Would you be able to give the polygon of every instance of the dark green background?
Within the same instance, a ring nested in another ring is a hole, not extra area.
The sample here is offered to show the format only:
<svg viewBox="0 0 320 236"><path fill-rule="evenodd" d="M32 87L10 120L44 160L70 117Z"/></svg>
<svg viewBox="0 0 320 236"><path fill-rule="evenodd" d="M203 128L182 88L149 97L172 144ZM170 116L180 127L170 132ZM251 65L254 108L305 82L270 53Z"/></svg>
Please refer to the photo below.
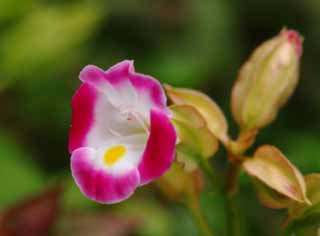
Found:
<svg viewBox="0 0 320 236"><path fill-rule="evenodd" d="M237 130L229 111L229 95L239 67L258 44L276 34L285 26L296 29L304 36L305 42L301 68L301 80L296 92L287 106L283 108L276 121L262 131L257 140L258 144L268 143L276 145L305 173L320 171L320 41L320 0L243 0L108 0L67 1L57 0L0 0L0 209L4 209L19 200L36 193L60 177L67 179L68 190L64 197L63 211L87 211L107 209L85 199L75 187L70 176L67 147L71 113L70 100L80 83L78 76L80 70L87 64L95 64L105 69L124 59L134 59L137 71L152 75L161 81L174 85L199 89L209 94L223 109L229 121L232 135L236 135ZM138 235L196 235L196 231L187 213L181 206L163 201L159 202L152 185L138 191L134 198L116 207L138 214L145 208L150 208L150 215L147 211L140 217L148 219L148 226ZM244 175L241 179L240 201L244 236L275 236L285 211L267 210L258 203L249 180ZM225 222L221 199L208 191L201 196L207 215L218 236L224 235Z"/></svg>

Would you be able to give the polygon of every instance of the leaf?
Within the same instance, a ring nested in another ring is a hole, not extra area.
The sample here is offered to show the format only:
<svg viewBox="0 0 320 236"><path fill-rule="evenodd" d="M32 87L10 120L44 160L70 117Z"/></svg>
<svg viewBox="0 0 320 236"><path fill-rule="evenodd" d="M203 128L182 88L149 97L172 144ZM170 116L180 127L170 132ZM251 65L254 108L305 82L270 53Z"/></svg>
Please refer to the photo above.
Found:
<svg viewBox="0 0 320 236"><path fill-rule="evenodd" d="M286 196L277 192L258 180L254 178L253 181L257 194L258 197L261 203L267 207L271 208L276 209L288 208L292 204L292 200Z"/></svg>
<svg viewBox="0 0 320 236"><path fill-rule="evenodd" d="M319 235L319 231L320 213L320 204L318 203L307 210L303 216L297 219L296 219L292 222L286 227L286 232L294 233L294 235L308 236L312 236Z"/></svg>
<svg viewBox="0 0 320 236"><path fill-rule="evenodd" d="M265 145L257 149L255 153L253 158L250 158L244 161L243 166L246 172L250 175L255 177L264 183L271 188L284 195L298 202L305 203L309 203L306 194L306 188L303 176L295 166L276 148L270 145Z"/></svg>
<svg viewBox="0 0 320 236"><path fill-rule="evenodd" d="M63 191L62 186L58 185L51 188L37 196L33 197L15 205L7 210L1 215L0 220L0 232L5 232L7 236L39 236L48 235L51 228L56 219L58 212L60 202L60 198Z"/></svg>
<svg viewBox="0 0 320 236"><path fill-rule="evenodd" d="M307 190L307 196L311 203L311 205L309 204L301 204L297 203L291 206L288 210L288 217L285 221L285 224L288 224L293 221L297 219L301 219L301 221L305 218L312 216L319 215L318 220L320 223L320 174L310 174L308 175L304 176Z"/></svg>
<svg viewBox="0 0 320 236"><path fill-rule="evenodd" d="M207 123L209 129L217 138L223 142L226 142L228 138L227 133L228 129L228 125L223 113L217 104L209 97L203 93L195 90L182 88L174 88L168 85L164 85L167 93L172 102L177 105L188 105L192 106L199 111L199 112L203 117Z"/></svg>
<svg viewBox="0 0 320 236"><path fill-rule="evenodd" d="M316 204L320 203L320 174L318 173L314 173L316 174L310 174L305 176L305 180L307 187L307 195L313 205Z"/></svg>
<svg viewBox="0 0 320 236"><path fill-rule="evenodd" d="M175 105L170 107L173 113L172 121L174 125L178 132L179 142L177 146L177 157L178 161L183 162L187 170L194 170L197 166L197 162L199 162L199 158L209 158L217 151L218 147L218 142L214 135L209 130L206 122L198 111L194 107L186 105Z"/></svg>

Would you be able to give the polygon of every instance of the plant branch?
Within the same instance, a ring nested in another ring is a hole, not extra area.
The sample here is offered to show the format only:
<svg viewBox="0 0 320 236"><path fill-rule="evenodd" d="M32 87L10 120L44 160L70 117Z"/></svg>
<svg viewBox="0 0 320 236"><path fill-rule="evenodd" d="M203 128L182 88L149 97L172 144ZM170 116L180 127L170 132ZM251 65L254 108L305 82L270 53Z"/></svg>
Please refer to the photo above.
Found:
<svg viewBox="0 0 320 236"><path fill-rule="evenodd" d="M238 179L241 169L241 162L239 161L231 161L229 158L230 163L229 164L227 176L227 182L226 187L227 195L230 196L234 196L238 191Z"/></svg>
<svg viewBox="0 0 320 236"><path fill-rule="evenodd" d="M198 198L195 193L191 192L193 193L189 193L187 201L187 205L190 211L194 221L196 224L200 233L200 236L213 236L212 230L206 221L202 211L201 208Z"/></svg>
<svg viewBox="0 0 320 236"><path fill-rule="evenodd" d="M208 161L208 160L201 159L201 161L200 165L202 169L205 173L210 179L212 183L216 190L218 190L219 193L223 193L223 187L217 176L216 172L213 168Z"/></svg>
<svg viewBox="0 0 320 236"><path fill-rule="evenodd" d="M241 234L240 217L238 208L235 201L234 195L229 195L226 197L226 201L227 219L227 226L228 224L227 231L227 235L230 236L240 236Z"/></svg>

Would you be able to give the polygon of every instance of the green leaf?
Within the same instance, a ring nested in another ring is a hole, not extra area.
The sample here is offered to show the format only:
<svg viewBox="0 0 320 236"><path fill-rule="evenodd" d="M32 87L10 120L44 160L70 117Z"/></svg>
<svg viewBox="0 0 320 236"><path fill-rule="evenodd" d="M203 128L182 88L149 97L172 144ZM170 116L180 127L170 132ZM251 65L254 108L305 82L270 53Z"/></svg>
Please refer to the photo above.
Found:
<svg viewBox="0 0 320 236"><path fill-rule="evenodd" d="M320 213L320 204L316 204L308 209L303 216L295 220L290 224L287 226L286 231L287 232L293 233L298 236L314 236L319 235L319 231Z"/></svg>
<svg viewBox="0 0 320 236"><path fill-rule="evenodd" d="M320 174L310 174L306 176L305 175L305 179L307 190L307 196L311 203L311 205L305 204L299 204L297 203L292 205L288 210L288 217L285 222L285 224L290 224L290 223L295 221L300 222L299 224L302 222L310 222L310 219L313 219L317 217L319 223L320 221Z"/></svg>
<svg viewBox="0 0 320 236"><path fill-rule="evenodd" d="M201 115L207 123L209 130L220 140L224 142L228 139L227 133L228 127L225 117L218 105L209 97L203 93L195 90L182 88L174 88L168 85L165 85L166 92L174 104L179 105L189 105L195 108Z"/></svg>
<svg viewBox="0 0 320 236"><path fill-rule="evenodd" d="M315 174L310 174L305 176L305 180L307 187L307 195L310 200L312 204L316 204L320 203L320 174L318 173L313 173Z"/></svg>
<svg viewBox="0 0 320 236"><path fill-rule="evenodd" d="M293 200L303 203L310 203L306 195L306 187L303 176L299 171L277 148L270 145L265 145L257 149L255 153L253 158L249 158L244 161L243 166L245 170L249 175L253 176L261 181L269 187Z"/></svg>

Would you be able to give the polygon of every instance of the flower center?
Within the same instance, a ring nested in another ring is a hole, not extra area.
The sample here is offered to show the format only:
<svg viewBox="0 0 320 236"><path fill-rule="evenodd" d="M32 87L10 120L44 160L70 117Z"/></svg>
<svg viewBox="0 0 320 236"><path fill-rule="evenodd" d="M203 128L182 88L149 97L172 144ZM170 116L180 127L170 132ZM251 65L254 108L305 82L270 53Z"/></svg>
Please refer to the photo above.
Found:
<svg viewBox="0 0 320 236"><path fill-rule="evenodd" d="M126 105L122 105L118 107L119 110L121 115L122 115L123 117L124 115L128 122L130 122L134 121L138 122L146 133L149 134L149 129L148 124L145 120L140 112L132 110L132 107L124 106Z"/></svg>
<svg viewBox="0 0 320 236"><path fill-rule="evenodd" d="M126 148L124 146L120 145L116 146L114 146L110 148L105 151L103 159L105 164L109 166L113 165L119 160L126 154Z"/></svg>

